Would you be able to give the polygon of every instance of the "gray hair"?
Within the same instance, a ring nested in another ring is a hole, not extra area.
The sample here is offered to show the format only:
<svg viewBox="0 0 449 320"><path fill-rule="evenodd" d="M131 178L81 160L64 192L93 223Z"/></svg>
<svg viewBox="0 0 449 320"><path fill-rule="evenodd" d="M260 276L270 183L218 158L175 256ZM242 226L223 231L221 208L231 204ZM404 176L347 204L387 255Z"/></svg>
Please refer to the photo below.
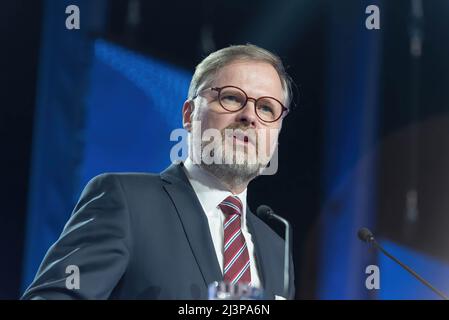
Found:
<svg viewBox="0 0 449 320"><path fill-rule="evenodd" d="M244 45L232 45L214 52L210 54L197 65L189 87L188 99L193 99L198 93L201 86L207 84L212 81L212 77L222 68L232 62L239 60L251 60L269 63L277 72L280 78L282 87L284 92L284 101L285 107L289 108L292 98L292 81L290 77L286 72L283 63L279 57L269 51L255 45L249 44Z"/></svg>

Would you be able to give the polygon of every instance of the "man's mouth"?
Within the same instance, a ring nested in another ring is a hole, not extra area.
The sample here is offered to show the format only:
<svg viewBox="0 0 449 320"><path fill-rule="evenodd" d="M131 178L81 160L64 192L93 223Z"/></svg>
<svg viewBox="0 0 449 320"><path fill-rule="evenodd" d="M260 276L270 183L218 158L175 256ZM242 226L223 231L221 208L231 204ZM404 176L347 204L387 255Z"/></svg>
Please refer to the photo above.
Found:
<svg viewBox="0 0 449 320"><path fill-rule="evenodd" d="M249 135L248 135L243 132L235 132L233 135L233 139L234 141L242 143L246 145L249 143L254 144L253 140L251 139Z"/></svg>

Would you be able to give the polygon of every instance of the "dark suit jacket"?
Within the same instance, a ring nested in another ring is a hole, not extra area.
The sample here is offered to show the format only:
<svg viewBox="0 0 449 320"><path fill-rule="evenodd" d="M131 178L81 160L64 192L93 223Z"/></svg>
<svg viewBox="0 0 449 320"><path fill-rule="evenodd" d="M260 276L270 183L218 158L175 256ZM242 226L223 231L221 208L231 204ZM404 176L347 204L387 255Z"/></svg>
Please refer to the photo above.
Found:
<svg viewBox="0 0 449 320"><path fill-rule="evenodd" d="M23 295L23 299L208 299L207 285L223 278L215 252L206 216L185 174L181 164L171 166L159 175L138 173L104 174L97 176L88 183L60 237L47 253L33 282ZM248 228L254 239L257 264L262 284L269 300L275 295L283 295L283 250L284 241L263 222L248 210L247 215ZM70 265L78 266L80 273L80 289L67 289L66 280L69 275L66 269ZM290 279L293 294L293 271Z"/></svg>

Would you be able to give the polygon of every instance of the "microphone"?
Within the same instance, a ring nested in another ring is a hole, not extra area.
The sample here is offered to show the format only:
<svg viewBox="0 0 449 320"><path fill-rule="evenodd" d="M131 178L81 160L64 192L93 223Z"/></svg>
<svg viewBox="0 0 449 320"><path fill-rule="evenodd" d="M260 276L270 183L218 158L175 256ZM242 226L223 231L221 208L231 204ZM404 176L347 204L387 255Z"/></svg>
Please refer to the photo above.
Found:
<svg viewBox="0 0 449 320"><path fill-rule="evenodd" d="M379 250L388 257L398 264L435 293L444 300L449 300L449 298L442 292L434 287L427 281L409 267L396 258L384 249L376 240L372 232L367 228L361 228L358 232L358 236L360 240L369 244Z"/></svg>
<svg viewBox="0 0 449 320"><path fill-rule="evenodd" d="M284 297L287 299L291 299L289 292L290 282L289 284L290 266L289 259L290 255L291 229L290 223L287 220L276 214L274 212L269 206L265 205L260 205L257 209L256 213L258 217L264 220L269 220L273 219L278 221L285 225L285 232L284 255Z"/></svg>

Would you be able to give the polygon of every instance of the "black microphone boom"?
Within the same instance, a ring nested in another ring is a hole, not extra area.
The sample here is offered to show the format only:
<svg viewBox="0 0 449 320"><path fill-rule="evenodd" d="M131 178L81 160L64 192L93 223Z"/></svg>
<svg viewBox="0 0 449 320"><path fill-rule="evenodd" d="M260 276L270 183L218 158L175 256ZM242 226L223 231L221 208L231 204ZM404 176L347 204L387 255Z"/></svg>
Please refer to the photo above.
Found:
<svg viewBox="0 0 449 320"><path fill-rule="evenodd" d="M260 205L257 209L256 213L260 218L265 220L274 219L279 221L284 224L285 228L285 232L284 255L284 297L291 300L289 287L290 287L289 279L290 273L290 265L289 261L290 255L291 231L291 227L289 222L287 220L276 214L274 212L269 206L264 205Z"/></svg>
<svg viewBox="0 0 449 320"><path fill-rule="evenodd" d="M359 239L372 245L383 253L388 257L398 264L407 271L413 275L413 276L443 299L448 301L449 299L444 293L437 289L413 270L388 252L376 241L374 235L369 229L365 228L361 228L358 232Z"/></svg>

